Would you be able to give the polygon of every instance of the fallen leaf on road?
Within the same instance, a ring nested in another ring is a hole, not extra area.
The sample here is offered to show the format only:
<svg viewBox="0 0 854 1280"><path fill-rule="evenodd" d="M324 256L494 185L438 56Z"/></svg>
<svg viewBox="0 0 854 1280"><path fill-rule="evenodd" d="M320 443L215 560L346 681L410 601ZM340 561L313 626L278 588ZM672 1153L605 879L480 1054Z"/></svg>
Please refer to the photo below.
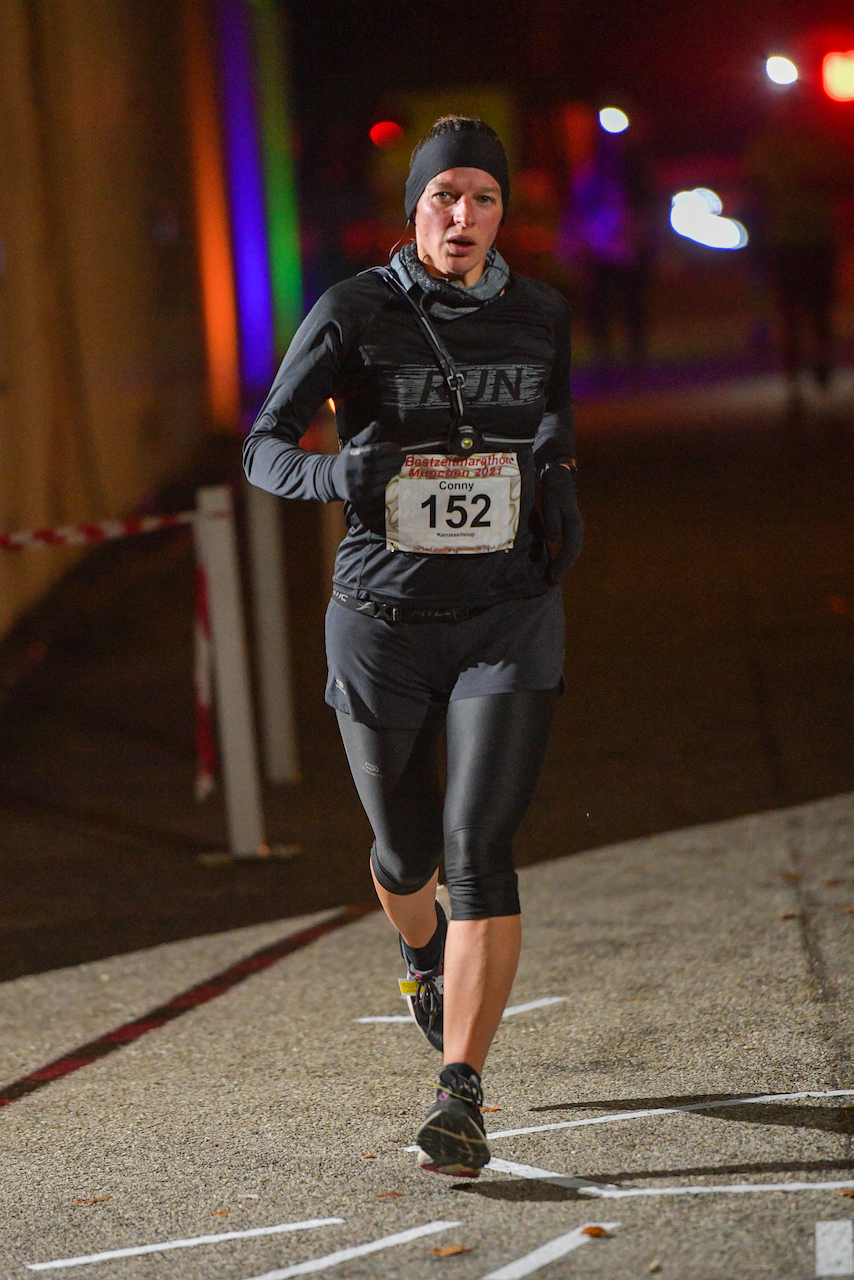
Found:
<svg viewBox="0 0 854 1280"><path fill-rule="evenodd" d="M77 1205L82 1205L99 1203L109 1201L113 1197L107 1196L99 1196L101 1197L79 1198L76 1199L72 1202Z"/></svg>
<svg viewBox="0 0 854 1280"><path fill-rule="evenodd" d="M582 1229L581 1234L594 1238L607 1237L609 1233L602 1226L589 1226Z"/></svg>
<svg viewBox="0 0 854 1280"><path fill-rule="evenodd" d="M785 871L778 873L781 878L788 882L794 883L801 880L801 873L796 871Z"/></svg>
<svg viewBox="0 0 854 1280"><path fill-rule="evenodd" d="M850 1198L854 1199L854 1189L843 1189L838 1191L838 1195L843 1197Z"/></svg>
<svg viewBox="0 0 854 1280"><path fill-rule="evenodd" d="M377 1198L399 1198L404 1197L406 1193L399 1191L392 1190L379 1193L375 1193Z"/></svg>
<svg viewBox="0 0 854 1280"><path fill-rule="evenodd" d="M854 915L854 907L849 907L845 909L845 914Z"/></svg>
<svg viewBox="0 0 854 1280"><path fill-rule="evenodd" d="M824 881L823 883L824 887L835 887L847 883L845 878L836 877Z"/></svg>
<svg viewBox="0 0 854 1280"><path fill-rule="evenodd" d="M373 1159L377 1158L375 1153L364 1153L362 1158L369 1159Z"/></svg>
<svg viewBox="0 0 854 1280"><path fill-rule="evenodd" d="M450 1246L431 1248L430 1255L438 1257L448 1257L464 1253L470 1251L470 1247L463 1245L450 1245Z"/></svg>
<svg viewBox="0 0 854 1280"><path fill-rule="evenodd" d="M501 1110L501 1107L497 1105L493 1105L489 1106L481 1106L480 1110L483 1112L497 1112Z"/></svg>
<svg viewBox="0 0 854 1280"><path fill-rule="evenodd" d="M647 1269L649 1273L659 1273L662 1269L662 1265L659 1260L653 1260L649 1265Z"/></svg>
<svg viewBox="0 0 854 1280"><path fill-rule="evenodd" d="M212 1211L210 1216L223 1216L228 1215L230 1211L227 1209L220 1209L222 1210Z"/></svg>
<svg viewBox="0 0 854 1280"><path fill-rule="evenodd" d="M776 918L780 921L786 921L791 920L799 918L798 917L797 913L790 912L781 915Z"/></svg>

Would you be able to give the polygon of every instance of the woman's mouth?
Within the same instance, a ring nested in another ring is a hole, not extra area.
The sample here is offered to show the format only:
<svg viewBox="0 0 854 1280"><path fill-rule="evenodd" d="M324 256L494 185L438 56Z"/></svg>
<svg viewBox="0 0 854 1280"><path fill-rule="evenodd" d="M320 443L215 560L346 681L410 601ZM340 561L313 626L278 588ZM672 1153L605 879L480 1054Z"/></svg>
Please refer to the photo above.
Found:
<svg viewBox="0 0 854 1280"><path fill-rule="evenodd" d="M475 247L475 242L470 238L463 236L450 238L447 242L450 252L460 255L470 252Z"/></svg>

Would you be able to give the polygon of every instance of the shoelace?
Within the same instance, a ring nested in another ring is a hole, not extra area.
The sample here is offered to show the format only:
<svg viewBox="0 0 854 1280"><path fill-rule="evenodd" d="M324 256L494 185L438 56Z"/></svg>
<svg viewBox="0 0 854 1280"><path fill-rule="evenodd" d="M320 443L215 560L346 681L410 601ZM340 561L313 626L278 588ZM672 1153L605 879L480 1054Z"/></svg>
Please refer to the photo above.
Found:
<svg viewBox="0 0 854 1280"><path fill-rule="evenodd" d="M450 1097L454 1097L478 1108L482 1107L484 1099L482 1087L467 1077L453 1073L453 1088L440 1079L437 1083L438 1091Z"/></svg>
<svg viewBox="0 0 854 1280"><path fill-rule="evenodd" d="M415 999L421 1006L429 1020L429 1025L431 1029L435 1020L442 1011L443 1004L442 997L436 985L435 976L413 974L417 983Z"/></svg>

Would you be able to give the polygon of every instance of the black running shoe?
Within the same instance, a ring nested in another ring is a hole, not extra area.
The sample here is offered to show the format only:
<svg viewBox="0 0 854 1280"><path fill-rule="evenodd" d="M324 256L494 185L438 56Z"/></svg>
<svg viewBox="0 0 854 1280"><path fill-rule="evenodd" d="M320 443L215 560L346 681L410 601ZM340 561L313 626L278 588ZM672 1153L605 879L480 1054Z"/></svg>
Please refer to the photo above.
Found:
<svg viewBox="0 0 854 1280"><path fill-rule="evenodd" d="M417 1159L419 1167L424 1170L459 1178L477 1178L482 1167L488 1163L490 1156L480 1110L484 1098L479 1079L473 1079L450 1068L445 1068L440 1075L436 1101L418 1130L416 1139L420 1148Z"/></svg>
<svg viewBox="0 0 854 1280"><path fill-rule="evenodd" d="M412 1017L430 1044L439 1052L443 1051L443 978L445 939L447 932L447 917L438 900L436 904L437 926L440 932L441 952L439 963L429 970L419 970L403 938L399 935L400 950L407 969L407 977L398 981L401 993L405 997Z"/></svg>

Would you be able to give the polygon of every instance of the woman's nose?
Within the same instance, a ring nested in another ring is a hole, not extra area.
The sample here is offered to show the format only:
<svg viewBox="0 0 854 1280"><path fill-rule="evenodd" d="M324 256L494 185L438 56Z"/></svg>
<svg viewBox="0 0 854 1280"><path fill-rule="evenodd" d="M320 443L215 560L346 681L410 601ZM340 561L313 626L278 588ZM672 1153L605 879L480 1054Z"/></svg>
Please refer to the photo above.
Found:
<svg viewBox="0 0 854 1280"><path fill-rule="evenodd" d="M463 225L467 225L472 221L473 205L468 197L462 196L456 203L454 207L454 221Z"/></svg>

